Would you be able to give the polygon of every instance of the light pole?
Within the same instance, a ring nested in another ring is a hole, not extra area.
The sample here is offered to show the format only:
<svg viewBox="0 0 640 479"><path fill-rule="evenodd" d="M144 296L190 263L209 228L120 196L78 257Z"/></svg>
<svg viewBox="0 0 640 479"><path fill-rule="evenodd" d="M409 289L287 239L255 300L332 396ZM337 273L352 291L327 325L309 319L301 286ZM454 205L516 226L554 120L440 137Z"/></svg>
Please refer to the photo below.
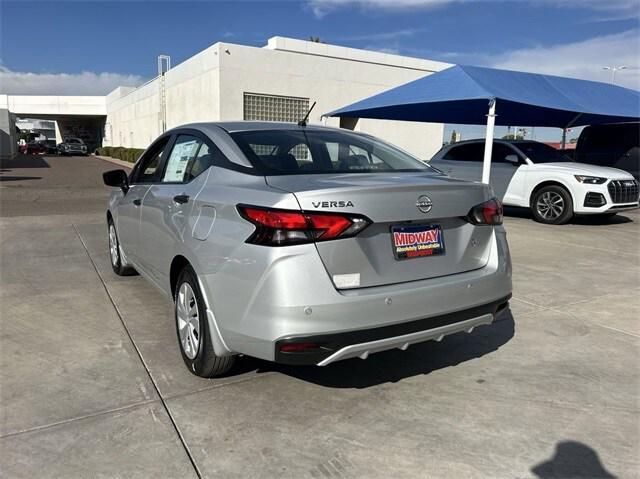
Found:
<svg viewBox="0 0 640 479"><path fill-rule="evenodd" d="M618 66L606 66L602 68L605 70L610 70L611 72L611 83L614 84L615 82L615 77L616 71L623 70L627 69L629 67L622 65Z"/></svg>

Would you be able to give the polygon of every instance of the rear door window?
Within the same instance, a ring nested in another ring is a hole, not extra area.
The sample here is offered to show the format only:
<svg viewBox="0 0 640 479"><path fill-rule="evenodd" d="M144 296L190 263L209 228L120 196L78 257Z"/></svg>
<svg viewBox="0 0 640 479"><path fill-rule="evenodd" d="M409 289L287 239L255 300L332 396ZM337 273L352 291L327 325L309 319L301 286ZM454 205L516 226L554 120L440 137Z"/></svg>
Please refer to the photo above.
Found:
<svg viewBox="0 0 640 479"><path fill-rule="evenodd" d="M519 150L531 160L534 164L541 163L564 162L571 161L568 157L549 145L535 141L524 141L516 143Z"/></svg>
<svg viewBox="0 0 640 479"><path fill-rule="evenodd" d="M507 145L502 143L494 143L492 150L492 163L502 163L515 164L506 160L506 157L511 155L521 159L519 155L513 149Z"/></svg>
<svg viewBox="0 0 640 479"><path fill-rule="evenodd" d="M191 181L205 171L217 161L222 159L222 154L217 148L210 146L205 143L202 143L187 172L186 181Z"/></svg>
<svg viewBox="0 0 640 479"><path fill-rule="evenodd" d="M444 155L443 159L455 161L476 162L482 162L484 155L484 143L471 143L453 147Z"/></svg>

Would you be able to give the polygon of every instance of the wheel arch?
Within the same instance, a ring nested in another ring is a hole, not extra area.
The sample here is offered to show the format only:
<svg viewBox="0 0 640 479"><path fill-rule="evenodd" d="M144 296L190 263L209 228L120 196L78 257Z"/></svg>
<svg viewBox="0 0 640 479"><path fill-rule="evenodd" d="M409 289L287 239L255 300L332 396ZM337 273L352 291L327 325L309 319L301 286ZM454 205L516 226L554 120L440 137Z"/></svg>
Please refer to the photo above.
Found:
<svg viewBox="0 0 640 479"><path fill-rule="evenodd" d="M204 301L207 307L206 316L209 327L209 331L215 354L220 357L227 356L235 354L232 349L228 346L223 338L212 310L202 283L196 275L201 293L204 297ZM183 255L176 255L171 262L169 278L172 298L175 298L178 278L182 270L187 266L194 267L189 260Z"/></svg>
<svg viewBox="0 0 640 479"><path fill-rule="evenodd" d="M179 275L182 270L187 266L191 266L191 264L187 258L181 255L176 255L173 259L170 266L170 272L169 276L170 282L170 289L172 298L175 297L175 292Z"/></svg>
<svg viewBox="0 0 640 479"><path fill-rule="evenodd" d="M532 201L535 194L542 188L549 186L557 186L562 188L567 191L570 196L573 203L573 207L575 211L576 200L572 190L566 184L561 181L555 179L553 180L546 180L539 183L534 186L531 190L529 194L529 206L531 206Z"/></svg>

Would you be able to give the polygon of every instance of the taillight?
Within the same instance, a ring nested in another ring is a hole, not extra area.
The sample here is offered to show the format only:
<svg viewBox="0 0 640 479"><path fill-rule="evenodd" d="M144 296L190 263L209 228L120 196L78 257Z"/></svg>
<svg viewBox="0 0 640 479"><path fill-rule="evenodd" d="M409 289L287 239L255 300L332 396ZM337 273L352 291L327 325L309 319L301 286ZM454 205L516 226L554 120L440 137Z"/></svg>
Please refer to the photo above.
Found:
<svg viewBox="0 0 640 479"><path fill-rule="evenodd" d="M477 225L500 225L503 221L503 209L502 204L497 198L493 198L485 202L475 206L470 210L466 218L471 223Z"/></svg>
<svg viewBox="0 0 640 479"><path fill-rule="evenodd" d="M242 205L238 205L238 210L241 216L255 225L256 231L247 239L248 243L271 246L281 246L339 239L355 236L371 223L367 218L355 215L332 213L321 213L274 209Z"/></svg>

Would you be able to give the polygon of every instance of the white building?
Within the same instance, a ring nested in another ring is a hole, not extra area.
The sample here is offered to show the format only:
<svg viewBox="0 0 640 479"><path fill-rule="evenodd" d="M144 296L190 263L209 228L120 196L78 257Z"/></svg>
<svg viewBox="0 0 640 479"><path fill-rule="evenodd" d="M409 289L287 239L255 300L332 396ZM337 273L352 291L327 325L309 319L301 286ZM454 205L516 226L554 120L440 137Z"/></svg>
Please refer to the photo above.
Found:
<svg viewBox="0 0 640 479"><path fill-rule="evenodd" d="M206 121L253 120L294 121L301 119L312 104L317 103L310 117L310 123L322 123L321 115L372 95L446 68L449 64L427 60L273 36L263 48L225 43L217 43L188 59L160 76L137 88L119 87L103 99L105 112L103 145L144 148L164 130L186 123ZM328 118L326 124L354 129L381 137L424 159L429 159L442 145L444 125L363 119L359 120ZM26 97L22 97L22 104L30 104ZM11 112L20 116L21 112L10 108Z"/></svg>
<svg viewBox="0 0 640 479"><path fill-rule="evenodd" d="M102 141L105 120L107 112L105 96L62 96L40 95L4 95L0 93L0 158L13 157L16 153L16 124L21 119L31 119L55 121L57 128L55 137L57 142L68 136L80 137L92 148L100 145Z"/></svg>

